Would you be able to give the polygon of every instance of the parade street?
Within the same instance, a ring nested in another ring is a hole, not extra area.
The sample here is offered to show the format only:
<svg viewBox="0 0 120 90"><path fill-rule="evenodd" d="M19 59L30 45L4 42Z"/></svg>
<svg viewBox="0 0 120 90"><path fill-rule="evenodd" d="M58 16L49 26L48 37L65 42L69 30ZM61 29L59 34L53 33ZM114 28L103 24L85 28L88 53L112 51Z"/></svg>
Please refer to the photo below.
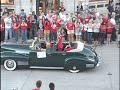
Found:
<svg viewBox="0 0 120 90"><path fill-rule="evenodd" d="M14 89L15 88L19 88L15 90L32 90L33 87L36 87L36 82L37 80L41 80L42 82L41 90L49 90L49 88L48 86L50 82L54 82L56 90L119 90L119 49L115 43L113 43L110 45L98 46L96 49L97 52L100 57L101 57L100 66L93 69L86 70L82 72L76 73L72 73L62 70L53 70L35 69L17 69L14 71L9 71L5 70L3 66L1 66L1 90L14 90Z"/></svg>

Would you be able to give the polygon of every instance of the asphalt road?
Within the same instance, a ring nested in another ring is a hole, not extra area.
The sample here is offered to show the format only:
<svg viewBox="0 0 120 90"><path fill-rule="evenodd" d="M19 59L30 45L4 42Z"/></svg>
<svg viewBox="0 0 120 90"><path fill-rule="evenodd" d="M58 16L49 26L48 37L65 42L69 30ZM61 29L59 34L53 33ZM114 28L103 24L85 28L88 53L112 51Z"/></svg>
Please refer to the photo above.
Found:
<svg viewBox="0 0 120 90"><path fill-rule="evenodd" d="M86 70L82 72L78 73L70 73L63 70L50 70L32 69L18 69L14 71L9 71L5 70L3 66L1 66L1 90L13 90L13 88L18 88L18 90L31 90L35 85L37 80L42 80L42 85L41 89L44 90L49 90L48 86L50 82L54 82L56 86L56 89L54 90L119 90L119 48L114 44L110 45L100 46L98 46L96 50L99 55L100 55L102 60L101 61L100 66L93 69Z"/></svg>

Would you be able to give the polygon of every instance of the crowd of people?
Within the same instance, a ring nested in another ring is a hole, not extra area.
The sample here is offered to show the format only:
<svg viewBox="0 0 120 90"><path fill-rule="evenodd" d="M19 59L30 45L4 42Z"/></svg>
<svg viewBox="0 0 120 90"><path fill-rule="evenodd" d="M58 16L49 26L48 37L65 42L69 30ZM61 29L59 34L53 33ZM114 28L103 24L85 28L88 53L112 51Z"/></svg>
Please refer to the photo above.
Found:
<svg viewBox="0 0 120 90"><path fill-rule="evenodd" d="M21 11L22 12L18 15L16 15L15 11L9 12L8 12L6 7L5 9L1 16L1 23L0 21L1 27L1 41L6 42L10 40L13 40L17 42L21 36L22 40L22 43L26 43L28 39L34 39L34 37L36 37L40 39L42 39L48 42L56 42L58 37L61 35L64 42L64 40L66 40L70 42L76 41L80 41L84 42L88 44L94 44L94 46L97 46L99 42L99 44L103 45L105 44L105 40L109 45L112 41L116 41L116 38L118 34L120 34L119 26L120 20L118 20L119 14L118 12L111 12L113 13L108 14L108 17L96 11L97 12L87 12L87 13L83 11L82 12L70 13L71 14L67 13L63 7L59 12L53 9L48 11L47 15L43 12L41 12L39 16L36 15L34 11L29 13L28 17L22 8ZM116 11L118 10L118 7L116 7ZM117 25L117 29L116 27ZM116 33L117 31L117 35Z"/></svg>

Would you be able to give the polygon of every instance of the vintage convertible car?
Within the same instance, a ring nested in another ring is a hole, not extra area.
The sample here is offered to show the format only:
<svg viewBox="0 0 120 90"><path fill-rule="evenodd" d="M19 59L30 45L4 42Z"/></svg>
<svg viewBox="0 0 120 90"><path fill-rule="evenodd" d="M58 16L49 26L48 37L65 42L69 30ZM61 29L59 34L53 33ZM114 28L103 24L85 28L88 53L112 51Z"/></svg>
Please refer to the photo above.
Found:
<svg viewBox="0 0 120 90"><path fill-rule="evenodd" d="M83 70L87 68L95 68L99 63L99 59L97 54L93 48L89 46L85 45L82 43L78 41L74 42L73 43L75 48L69 51L58 51L57 49L57 45L53 43L53 46L50 48L46 48L46 44L47 43L43 42L41 44L42 49L40 50L34 50L30 48L29 44L20 44L8 43L1 45L1 63L5 68L6 69L10 71L15 70L17 68L23 67L32 68L37 68L59 69L63 69L72 72L78 72ZM63 42L64 46L65 47L68 43L69 42Z"/></svg>

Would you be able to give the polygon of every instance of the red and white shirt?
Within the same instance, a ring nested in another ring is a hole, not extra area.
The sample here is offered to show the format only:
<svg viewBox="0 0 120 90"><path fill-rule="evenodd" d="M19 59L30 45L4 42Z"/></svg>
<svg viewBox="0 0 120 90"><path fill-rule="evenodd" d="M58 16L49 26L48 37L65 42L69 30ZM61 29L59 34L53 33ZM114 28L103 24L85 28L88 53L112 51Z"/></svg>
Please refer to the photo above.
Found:
<svg viewBox="0 0 120 90"><path fill-rule="evenodd" d="M75 26L75 23L71 22L67 22L66 24L66 28L69 30L74 30Z"/></svg>

